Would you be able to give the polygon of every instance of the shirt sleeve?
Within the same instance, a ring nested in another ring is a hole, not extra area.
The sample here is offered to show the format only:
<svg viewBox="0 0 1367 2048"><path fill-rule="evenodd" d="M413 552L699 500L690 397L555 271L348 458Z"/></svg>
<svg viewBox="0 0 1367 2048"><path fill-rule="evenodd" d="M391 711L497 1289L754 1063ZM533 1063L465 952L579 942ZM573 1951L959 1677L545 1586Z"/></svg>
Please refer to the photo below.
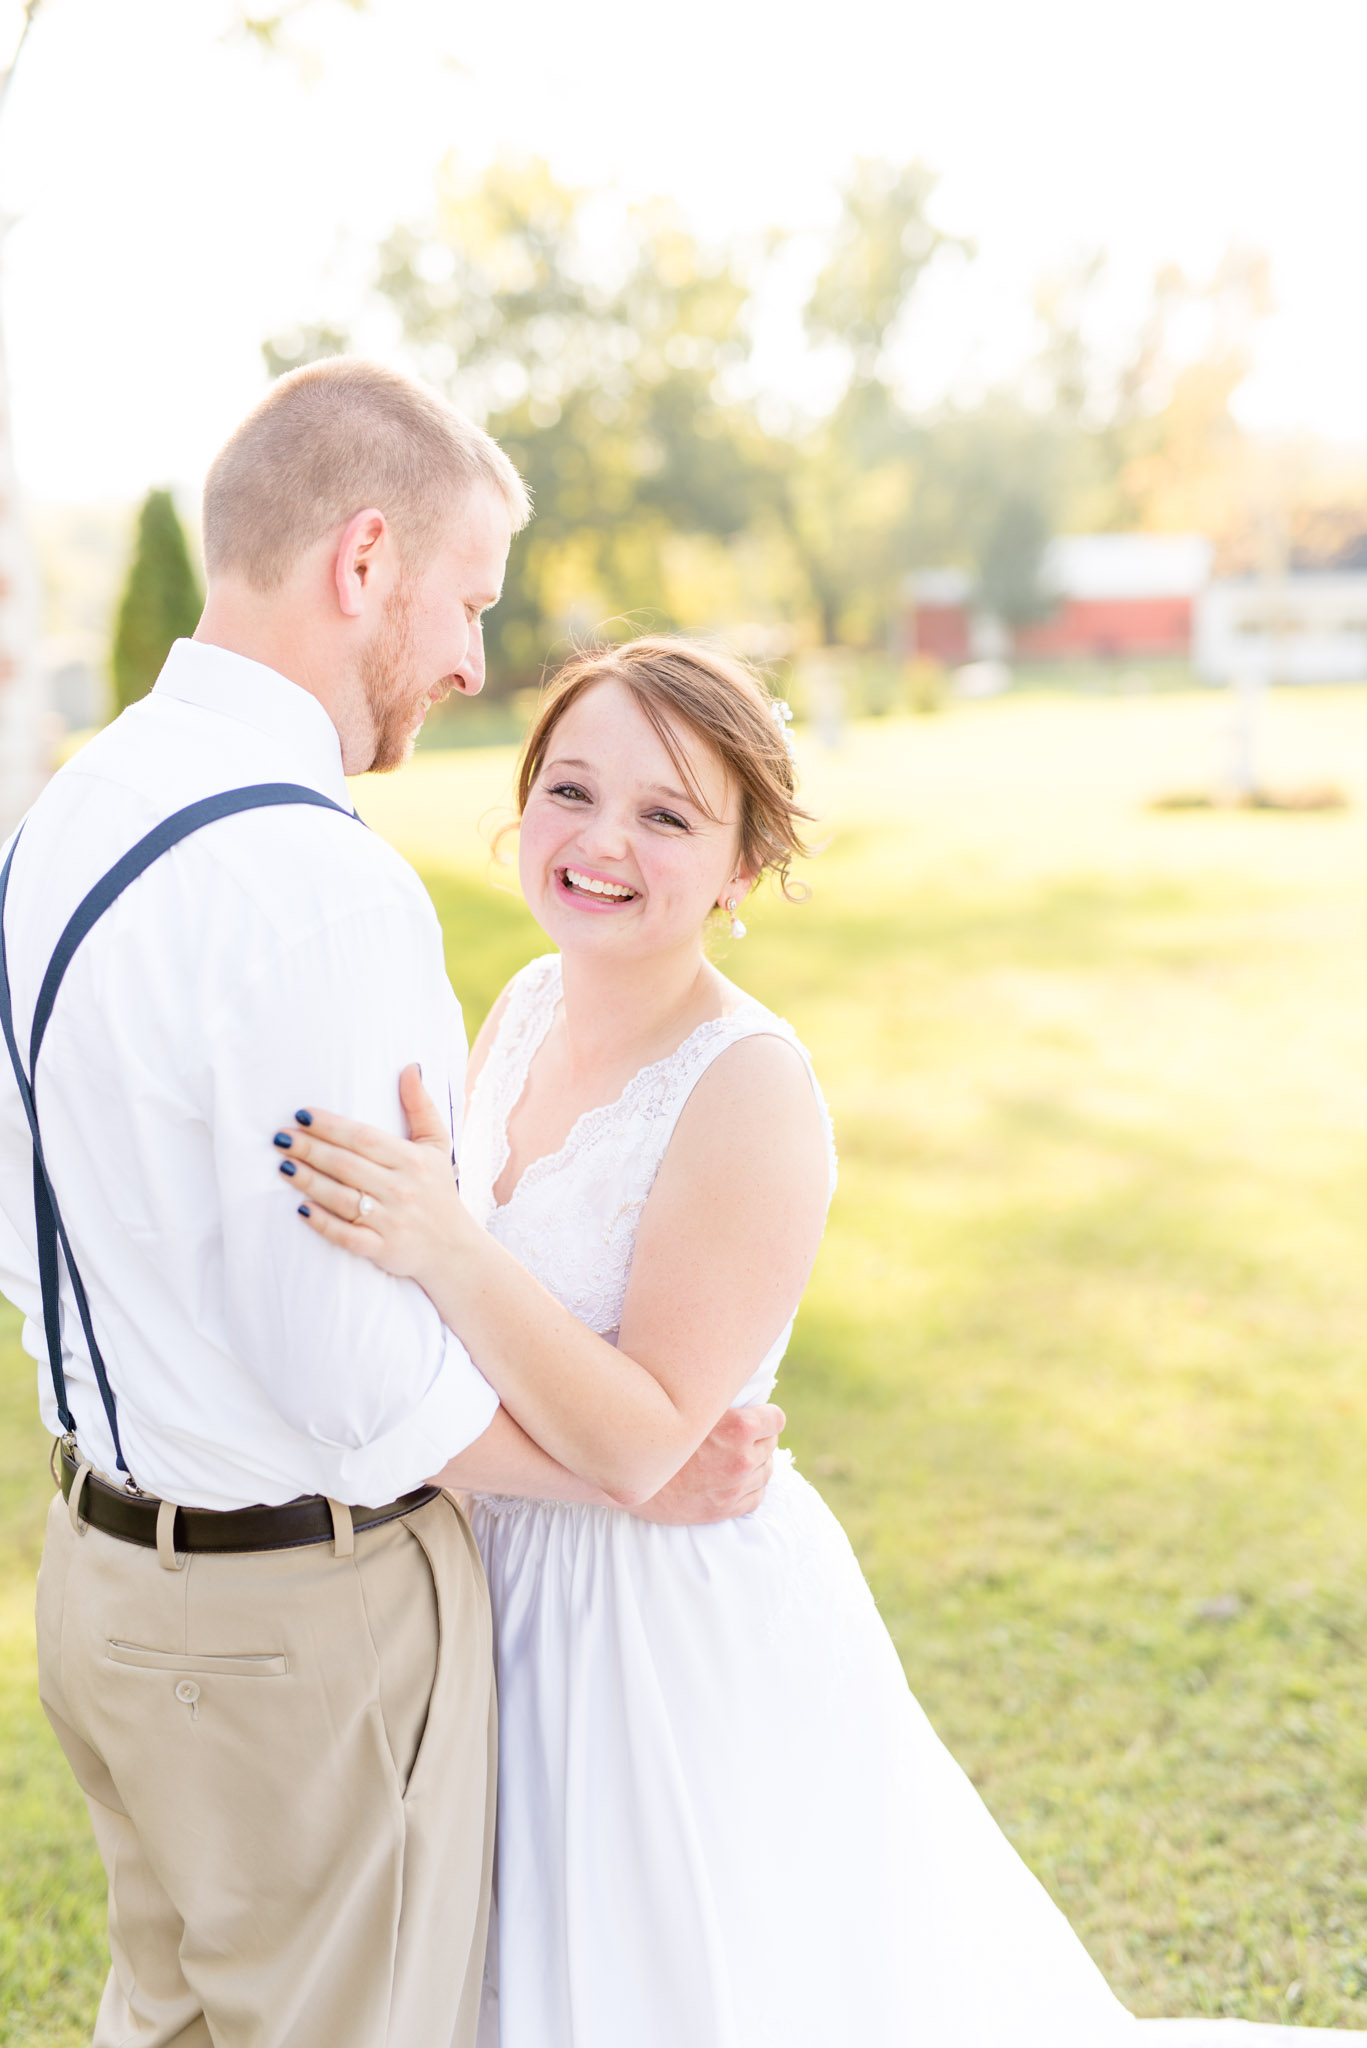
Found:
<svg viewBox="0 0 1367 2048"><path fill-rule="evenodd" d="M213 1097L210 1116L222 1217L224 1272L233 1349L287 1423L309 1439L331 1480L326 1490L352 1504L379 1505L415 1487L488 1429L499 1399L421 1289L321 1240L297 1215L298 1196L278 1168L286 1154L271 1145L274 1132L293 1130L295 1108L311 1103L405 1135L397 1078L416 1059L437 1102L448 1100L459 1015L441 964L439 928L427 907L399 896L352 909L260 966L238 987L232 1014L213 1025L206 1068Z"/></svg>

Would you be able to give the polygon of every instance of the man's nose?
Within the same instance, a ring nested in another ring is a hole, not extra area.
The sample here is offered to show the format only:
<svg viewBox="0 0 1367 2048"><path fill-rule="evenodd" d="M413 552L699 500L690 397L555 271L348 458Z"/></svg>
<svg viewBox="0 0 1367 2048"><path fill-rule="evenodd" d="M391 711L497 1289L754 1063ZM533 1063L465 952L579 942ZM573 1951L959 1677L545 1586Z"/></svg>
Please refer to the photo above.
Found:
<svg viewBox="0 0 1367 2048"><path fill-rule="evenodd" d="M484 686L486 674L485 654L481 621L476 621L470 627L465 656L453 672L456 687L465 694L472 696L479 694Z"/></svg>

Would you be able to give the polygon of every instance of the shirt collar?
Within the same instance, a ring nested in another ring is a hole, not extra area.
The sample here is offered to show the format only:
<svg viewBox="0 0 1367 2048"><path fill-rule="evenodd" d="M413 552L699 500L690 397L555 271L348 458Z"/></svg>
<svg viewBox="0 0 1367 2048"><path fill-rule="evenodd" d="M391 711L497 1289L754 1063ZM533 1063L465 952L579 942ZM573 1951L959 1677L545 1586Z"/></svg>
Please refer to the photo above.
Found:
<svg viewBox="0 0 1367 2048"><path fill-rule="evenodd" d="M175 640L153 690L154 697L171 698L235 720L262 733L277 744L283 763L287 756L293 777L348 808L353 807L343 771L339 734L321 703L306 690L265 665L221 647L187 639Z"/></svg>

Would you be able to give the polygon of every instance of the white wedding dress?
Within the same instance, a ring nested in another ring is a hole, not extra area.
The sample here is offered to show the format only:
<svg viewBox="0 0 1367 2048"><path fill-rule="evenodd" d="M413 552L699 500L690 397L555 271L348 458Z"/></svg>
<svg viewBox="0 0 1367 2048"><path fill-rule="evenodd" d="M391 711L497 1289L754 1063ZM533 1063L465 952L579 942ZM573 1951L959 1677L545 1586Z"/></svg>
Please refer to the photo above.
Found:
<svg viewBox="0 0 1367 2048"><path fill-rule="evenodd" d="M784 1457L760 1509L740 1520L697 1528L656 1527L622 1511L482 1497L472 1511L492 1590L500 1709L500 1766L495 1918L480 2048L1092 2048L1136 2041L1135 2026L1046 1892L1020 1860L918 1708L840 1523ZM577 1317L611 1340L619 1327L638 1222L683 1104L710 1063L747 1034L796 1038L787 1024L750 999L635 1076L617 1101L583 1115L559 1151L529 1165L505 1206L492 1193L508 1158L506 1127L559 1001L559 958L547 955L520 972L471 1102L461 1160L463 1196L475 1214ZM792 1326L738 1395L737 1405L769 1396ZM1163 2027L1161 2048L1178 2048L1186 2028ZM1228 2029L1266 2042L1279 2029Z"/></svg>

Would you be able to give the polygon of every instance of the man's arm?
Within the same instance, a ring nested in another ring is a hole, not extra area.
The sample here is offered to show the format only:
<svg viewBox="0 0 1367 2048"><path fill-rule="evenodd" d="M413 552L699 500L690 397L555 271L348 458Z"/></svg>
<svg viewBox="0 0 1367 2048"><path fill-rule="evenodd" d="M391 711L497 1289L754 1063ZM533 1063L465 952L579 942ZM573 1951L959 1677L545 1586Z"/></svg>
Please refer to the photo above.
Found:
<svg viewBox="0 0 1367 2048"><path fill-rule="evenodd" d="M328 1247L300 1224L283 1194L278 1167L288 1156L270 1145L273 1131L293 1128L294 1108L309 1100L340 1100L387 1130L403 1128L394 1077L405 1060L424 1061L436 1102L447 1103L458 1016L441 964L439 934L425 904L380 887L364 901L257 964L234 993L231 1013L208 1020L205 1068L208 1120L222 1221L223 1291L233 1350L288 1423L310 1439L329 1491L355 1502L379 1504L410 1489L489 1429L498 1399L420 1288Z"/></svg>

